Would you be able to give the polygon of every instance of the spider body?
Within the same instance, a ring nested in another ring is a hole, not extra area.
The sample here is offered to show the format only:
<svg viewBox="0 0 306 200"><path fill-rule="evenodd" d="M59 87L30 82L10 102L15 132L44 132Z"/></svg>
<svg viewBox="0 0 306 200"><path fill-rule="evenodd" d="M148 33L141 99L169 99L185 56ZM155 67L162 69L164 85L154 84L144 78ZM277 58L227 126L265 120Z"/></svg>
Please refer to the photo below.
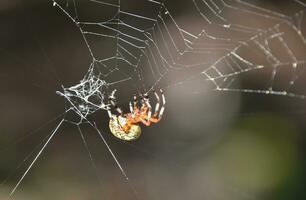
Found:
<svg viewBox="0 0 306 200"><path fill-rule="evenodd" d="M114 90L109 97L110 105L114 107L118 115L116 115L111 112L111 108L108 109L108 114L110 118L109 126L111 131L114 136L120 139L129 141L137 139L141 134L141 129L140 124L144 124L145 126L149 126L153 123L157 123L160 121L164 111L165 97L162 90L160 91L162 98L162 106L160 110L160 97L155 91L154 94L157 100L154 112L152 115L152 108L150 102L149 96L146 94L141 96L141 104L139 108L138 104L138 100L136 96L134 96L133 104L132 102L129 103L130 111L129 113L123 113L121 109L116 105L115 101L116 99L115 94L116 90Z"/></svg>

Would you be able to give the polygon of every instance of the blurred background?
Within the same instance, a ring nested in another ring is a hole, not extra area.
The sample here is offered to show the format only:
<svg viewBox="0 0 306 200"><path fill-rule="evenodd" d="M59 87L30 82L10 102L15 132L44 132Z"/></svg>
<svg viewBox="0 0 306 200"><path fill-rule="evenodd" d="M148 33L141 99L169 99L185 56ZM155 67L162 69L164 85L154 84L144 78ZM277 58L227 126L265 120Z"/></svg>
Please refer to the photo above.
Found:
<svg viewBox="0 0 306 200"><path fill-rule="evenodd" d="M81 126L89 148L91 157L84 145L76 126L66 122L61 128L10 199L30 200L43 199L73 200L118 199L148 199L237 200L273 200L306 199L305 187L306 183L306 154L305 119L306 103L304 99L264 94L217 91L207 81L200 79L170 87L174 83L180 83L174 75L160 84L165 90L167 101L164 117L160 123L147 127L142 127L142 136L136 141L128 143L117 139L111 135L108 126L108 119L105 112L97 112L89 119L95 121L131 180L126 181L95 130L85 124ZM65 99L55 93L64 85L69 87L78 83L87 71L92 59L76 26L58 8L54 8L51 1L26 0L1 0L0 5L0 109L0 199L8 199L9 194L41 148L43 143L60 121L65 110ZM206 25L191 1L164 1L179 24L193 30L201 29ZM247 1L257 6L261 6L271 11L278 11L290 16L303 9L303 5L269 0L270 1ZM260 87L262 90L267 71L240 78L237 88ZM116 86L120 94L119 103L126 111L132 91L131 86L128 82ZM295 53L305 57L305 49L299 46L303 43L296 34L287 29L287 36ZM144 7L136 0L123 1L130 12L151 13L151 6ZM262 24L252 18L239 18L239 13L227 13L226 17L241 20L244 24L253 23ZM305 94L305 75L301 75L299 85L293 89L296 94ZM98 40L101 54L108 52L112 45ZM300 26L304 31L305 21L300 19ZM255 57L253 62L261 63L261 58ZM278 79L281 85L286 77ZM97 13L104 17L105 10ZM281 51L278 56L286 60ZM184 78L184 74L177 74L180 78ZM266 19L271 22L271 18Z"/></svg>

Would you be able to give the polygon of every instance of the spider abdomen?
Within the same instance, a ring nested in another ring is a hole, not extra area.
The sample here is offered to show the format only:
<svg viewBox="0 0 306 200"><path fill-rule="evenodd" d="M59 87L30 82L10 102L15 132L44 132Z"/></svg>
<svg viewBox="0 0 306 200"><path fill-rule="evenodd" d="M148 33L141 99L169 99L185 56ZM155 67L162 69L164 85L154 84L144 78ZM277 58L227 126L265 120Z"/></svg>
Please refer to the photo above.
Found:
<svg viewBox="0 0 306 200"><path fill-rule="evenodd" d="M126 123L127 119L121 116L117 117L118 116L112 116L114 117L110 118L109 125L110 130L113 135L118 138L122 140L129 141L135 140L139 138L141 134L141 127L138 125L134 125L136 124L131 125L127 132L125 132L122 128Z"/></svg>

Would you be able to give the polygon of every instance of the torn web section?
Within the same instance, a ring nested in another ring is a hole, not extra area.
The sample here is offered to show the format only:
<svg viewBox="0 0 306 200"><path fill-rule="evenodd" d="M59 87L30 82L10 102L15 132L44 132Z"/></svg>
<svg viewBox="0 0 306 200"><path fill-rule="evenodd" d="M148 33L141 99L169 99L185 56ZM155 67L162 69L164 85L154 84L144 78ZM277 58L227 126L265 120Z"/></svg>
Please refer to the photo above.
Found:
<svg viewBox="0 0 306 200"><path fill-rule="evenodd" d="M291 13L283 8L282 12L276 13L271 10L267 15L261 15L257 12L259 18L256 24L260 25L256 29L258 33L231 51L227 55L223 57L202 73L206 79L212 82L217 90L270 94L297 97L304 98L305 92L301 83L305 78L304 68L306 56L302 53L305 52L305 39L302 33L302 25L304 21L303 17L304 7L298 4L294 4L296 9L290 9ZM242 81L243 86L240 86L239 81Z"/></svg>
<svg viewBox="0 0 306 200"><path fill-rule="evenodd" d="M301 52L305 52L305 44L301 38L296 37L297 33L292 29L291 25L286 24L277 25L268 31L256 37L245 46L227 56L216 65L204 73L205 75L210 77L209 79L215 83L218 90L247 92L279 95L290 96L294 97L305 98L305 90L303 86L305 81L305 55ZM227 70L234 67L240 67L239 71ZM239 89L238 80L242 82L244 88Z"/></svg>
<svg viewBox="0 0 306 200"><path fill-rule="evenodd" d="M304 98L305 92L301 86L297 86L304 78L304 66L305 57L303 53L305 50L305 39L303 35L304 14L305 6L297 1L291 1L286 7L270 9L263 8L258 5L252 4L247 1L195 1L194 3L200 17L204 22L203 28L200 33L196 34L192 31L193 27L188 27L184 28L184 24L179 24L180 28L189 33L193 33L193 40L188 40L188 53L193 54L203 52L202 56L206 58L206 66L203 65L204 70L199 73L196 71L192 76L184 77L184 72L181 77L183 81L177 81L176 85L188 82L193 79L199 80L203 78L211 83L211 87L217 90L261 93L299 97ZM256 84L250 83L250 80Z"/></svg>

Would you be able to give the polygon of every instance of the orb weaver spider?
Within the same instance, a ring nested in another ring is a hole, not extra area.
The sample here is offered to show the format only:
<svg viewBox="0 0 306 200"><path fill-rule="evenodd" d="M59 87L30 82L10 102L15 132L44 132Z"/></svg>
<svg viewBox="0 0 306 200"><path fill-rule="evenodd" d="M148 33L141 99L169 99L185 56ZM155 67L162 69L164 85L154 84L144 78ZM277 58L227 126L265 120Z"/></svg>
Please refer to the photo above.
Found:
<svg viewBox="0 0 306 200"><path fill-rule="evenodd" d="M152 115L152 109L148 93L144 94L145 95L140 94L141 100L141 107L138 106L138 99L136 95L133 98L133 104L130 100L129 104L130 112L128 113L123 113L122 109L116 105L116 98L115 96L116 90L113 90L109 98L110 105L115 109L118 115L111 113L111 106L107 109L110 120L109 123L109 127L112 134L116 137L122 140L128 141L135 140L139 138L141 134L141 130L140 123L144 124L145 126L149 126L153 123L158 123L161 119L164 113L166 100L163 91L160 89L162 100L162 106L160 109L160 97L157 92L153 91L156 99L155 109Z"/></svg>

